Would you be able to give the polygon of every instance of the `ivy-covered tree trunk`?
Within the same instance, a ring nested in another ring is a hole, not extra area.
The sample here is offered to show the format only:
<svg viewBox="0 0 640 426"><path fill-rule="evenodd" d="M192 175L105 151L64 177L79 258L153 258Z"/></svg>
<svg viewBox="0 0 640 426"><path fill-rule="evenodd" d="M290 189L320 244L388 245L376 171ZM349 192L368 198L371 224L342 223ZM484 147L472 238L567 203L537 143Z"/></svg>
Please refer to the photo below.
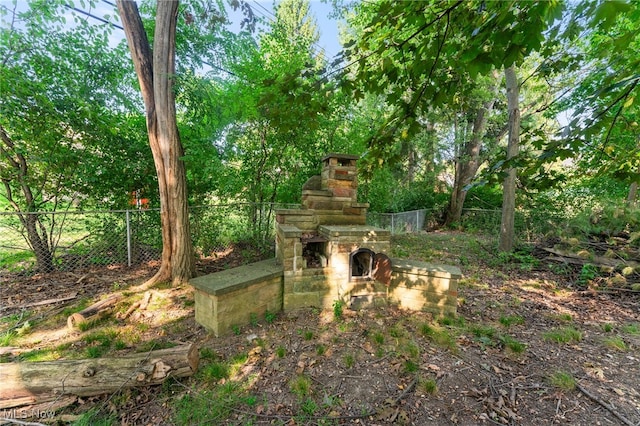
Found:
<svg viewBox="0 0 640 426"><path fill-rule="evenodd" d="M146 285L169 280L176 284L186 281L194 274L195 266L189 224L185 165L182 160L183 150L177 127L172 79L175 72L175 37L177 21L178 1L158 1L157 6L153 53L150 46L135 1L117 0L118 8L140 85L145 107L148 136L158 178L163 247L160 270Z"/></svg>
<svg viewBox="0 0 640 426"><path fill-rule="evenodd" d="M519 147L520 118L519 99L519 85L514 64L513 65L505 69L505 74L509 120L509 128L507 152L507 161L518 155ZM507 170L507 175L503 182L503 200L499 250L503 252L510 252L513 248L515 237L514 228L516 169L510 166Z"/></svg>

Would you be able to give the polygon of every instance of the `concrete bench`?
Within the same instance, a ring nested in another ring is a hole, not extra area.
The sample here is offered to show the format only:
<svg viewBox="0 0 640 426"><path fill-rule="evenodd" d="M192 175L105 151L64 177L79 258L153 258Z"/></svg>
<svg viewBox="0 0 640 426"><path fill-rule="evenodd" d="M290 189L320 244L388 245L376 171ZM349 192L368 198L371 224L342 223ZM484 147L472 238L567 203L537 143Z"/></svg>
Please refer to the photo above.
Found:
<svg viewBox="0 0 640 426"><path fill-rule="evenodd" d="M196 321L218 336L233 330L234 326L242 326L250 323L253 315L258 318L262 316L268 311L274 313L282 311L283 291L283 270L282 265L277 265L275 259L269 259L198 277L190 280L190 284L194 287Z"/></svg>

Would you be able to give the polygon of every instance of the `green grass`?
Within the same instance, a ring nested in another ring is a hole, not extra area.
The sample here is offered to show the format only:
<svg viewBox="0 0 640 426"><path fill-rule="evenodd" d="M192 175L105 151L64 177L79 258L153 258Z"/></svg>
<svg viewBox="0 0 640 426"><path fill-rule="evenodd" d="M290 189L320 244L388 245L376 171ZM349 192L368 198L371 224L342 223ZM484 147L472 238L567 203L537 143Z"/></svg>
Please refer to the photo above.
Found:
<svg viewBox="0 0 640 426"><path fill-rule="evenodd" d="M425 323L420 326L420 332L428 339L432 342L439 346L443 347L453 352L457 352L457 346L455 338L449 334L448 330L444 329L440 329L428 323Z"/></svg>
<svg viewBox="0 0 640 426"><path fill-rule="evenodd" d="M513 325L523 325L525 321L523 317L518 315L508 315L506 316L501 316L499 320L500 324L507 328L511 327Z"/></svg>
<svg viewBox="0 0 640 426"><path fill-rule="evenodd" d="M427 394L432 395L436 395L438 392L438 386L436 380L432 378L419 378L417 385L418 389Z"/></svg>
<svg viewBox="0 0 640 426"><path fill-rule="evenodd" d="M289 388L293 394L295 394L298 398L302 400L311 394L312 390L312 383L310 378L304 375L298 375L289 382Z"/></svg>
<svg viewBox="0 0 640 426"><path fill-rule="evenodd" d="M568 372L562 371L557 371L552 373L549 379L550 384L555 387L562 390L569 391L574 390L576 386L576 381L572 374Z"/></svg>
<svg viewBox="0 0 640 426"><path fill-rule="evenodd" d="M562 327L560 328L556 328L542 334L545 341L550 341L558 343L565 343L578 342L582 340L582 333L578 330L573 327Z"/></svg>
<svg viewBox="0 0 640 426"><path fill-rule="evenodd" d="M637 335L640 334L640 324L636 323L629 323L622 326L620 327L621 331L627 334Z"/></svg>
<svg viewBox="0 0 640 426"><path fill-rule="evenodd" d="M611 336L604 339L603 342L606 347L612 349L624 352L628 350L628 347L626 343L621 337L617 336Z"/></svg>

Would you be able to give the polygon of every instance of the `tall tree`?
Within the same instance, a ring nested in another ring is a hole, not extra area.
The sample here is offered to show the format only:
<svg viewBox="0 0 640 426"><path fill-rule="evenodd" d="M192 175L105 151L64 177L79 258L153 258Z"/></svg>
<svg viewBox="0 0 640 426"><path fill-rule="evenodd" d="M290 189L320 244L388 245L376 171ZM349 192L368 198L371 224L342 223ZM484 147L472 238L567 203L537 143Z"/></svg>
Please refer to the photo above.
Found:
<svg viewBox="0 0 640 426"><path fill-rule="evenodd" d="M186 173L182 157L184 152L177 126L173 82L175 71L175 43L178 9L178 1L158 1L157 5L153 49L151 49L136 3L128 0L117 0L117 4L141 90L146 112L146 119L149 143L153 156L158 179L163 247L160 268L153 278L145 284L152 285L158 282L170 280L176 285L190 279L195 271L195 261L190 233L187 196Z"/></svg>
<svg viewBox="0 0 640 426"><path fill-rule="evenodd" d="M519 85L516 73L515 66L511 65L505 69L505 76L509 117L508 131L507 162L518 155L519 148L520 128ZM506 170L506 175L503 182L503 199L499 249L504 252L509 252L513 249L514 241L514 229L516 185L516 168L512 166Z"/></svg>

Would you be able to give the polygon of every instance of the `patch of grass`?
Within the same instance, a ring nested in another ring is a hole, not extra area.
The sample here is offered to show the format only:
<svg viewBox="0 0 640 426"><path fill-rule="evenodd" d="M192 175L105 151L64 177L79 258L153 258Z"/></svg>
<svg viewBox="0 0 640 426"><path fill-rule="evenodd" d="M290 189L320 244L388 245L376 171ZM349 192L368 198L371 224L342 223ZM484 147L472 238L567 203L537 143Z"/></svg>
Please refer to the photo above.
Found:
<svg viewBox="0 0 640 426"><path fill-rule="evenodd" d="M285 357L286 353L286 349L282 346L278 346L276 349L276 355L280 358L281 358Z"/></svg>
<svg viewBox="0 0 640 426"><path fill-rule="evenodd" d="M307 397L311 394L312 389L311 385L312 383L310 378L304 375L299 375L292 379L289 384L289 388L293 394L294 394L301 400Z"/></svg>
<svg viewBox="0 0 640 426"><path fill-rule="evenodd" d="M601 328L604 332L609 333L613 331L614 331L614 325L610 323L602 323L601 326Z"/></svg>
<svg viewBox="0 0 640 426"><path fill-rule="evenodd" d="M464 327L465 325L465 321L464 317L460 316L450 315L445 315L437 320L438 323L443 326L454 327Z"/></svg>
<svg viewBox="0 0 640 426"><path fill-rule="evenodd" d="M0 346L11 346L13 341L17 338L17 334L12 330L0 334Z"/></svg>
<svg viewBox="0 0 640 426"><path fill-rule="evenodd" d="M203 379L208 382L216 382L220 380L229 378L230 374L230 368L228 364L223 362L214 362L202 367L199 372L199 376Z"/></svg>
<svg viewBox="0 0 640 426"><path fill-rule="evenodd" d="M250 323L252 327L256 327L258 324L257 314L252 312L251 314L250 312Z"/></svg>
<svg viewBox="0 0 640 426"><path fill-rule="evenodd" d="M556 328L542 334L545 341L550 341L558 343L563 343L578 342L582 340L582 333L578 330L573 327L563 327L559 328Z"/></svg>
<svg viewBox="0 0 640 426"><path fill-rule="evenodd" d="M373 340L376 344L381 345L384 343L385 339L385 338L384 334L380 332L376 332L373 336Z"/></svg>
<svg viewBox="0 0 640 426"><path fill-rule="evenodd" d="M552 319L559 322L565 323L569 323L573 321L573 318L571 314L566 313L563 313L559 314L555 314L551 315L551 319Z"/></svg>
<svg viewBox="0 0 640 426"><path fill-rule="evenodd" d="M344 361L345 365L348 369L352 368L355 364L355 356L352 354L346 354L344 357Z"/></svg>
<svg viewBox="0 0 640 426"><path fill-rule="evenodd" d="M409 374L417 372L419 369L419 364L414 361L410 359L406 359L404 365L404 371Z"/></svg>
<svg viewBox="0 0 640 426"><path fill-rule="evenodd" d="M225 384L217 386L213 389L187 393L173 402L173 420L174 424L182 426L187 426L199 424L220 424L222 419L228 418L232 414L233 409L244 403L247 399L246 391L241 384L229 380Z"/></svg>
<svg viewBox="0 0 640 426"><path fill-rule="evenodd" d="M59 353L54 349L37 349L21 354L19 358L23 361L35 362L42 361L50 361L55 360L60 358Z"/></svg>
<svg viewBox="0 0 640 426"><path fill-rule="evenodd" d="M628 350L628 346L622 338L618 336L612 336L605 338L603 342L606 347L612 349L624 352Z"/></svg>
<svg viewBox="0 0 640 426"><path fill-rule="evenodd" d="M414 342L410 341L403 345L402 349L403 353L412 358L416 358L418 357L420 353L420 349L418 345Z"/></svg>
<svg viewBox="0 0 640 426"><path fill-rule="evenodd" d="M636 323L629 323L622 326L620 327L621 331L627 334L637 335L640 334L640 324Z"/></svg>
<svg viewBox="0 0 640 426"><path fill-rule="evenodd" d="M308 341L313 339L314 335L313 331L309 330L306 330L302 332L303 338L304 340Z"/></svg>
<svg viewBox="0 0 640 426"><path fill-rule="evenodd" d="M434 343L439 346L444 347L451 351L455 353L457 351L457 347L455 339L449 334L447 330L443 330L435 327L425 322L420 328L421 333L428 339Z"/></svg>
<svg viewBox="0 0 640 426"><path fill-rule="evenodd" d="M318 406L316 402L311 398L306 398L302 403L300 406L301 411L307 416L311 416L315 415L316 411L318 410Z"/></svg>
<svg viewBox="0 0 640 426"><path fill-rule="evenodd" d="M316 346L316 351L317 355L322 356L326 352L326 348L324 345L320 344Z"/></svg>
<svg viewBox="0 0 640 426"><path fill-rule="evenodd" d="M501 316L499 320L499 321L504 327L508 328L512 326L513 325L521 325L525 322L523 317L518 315L509 315L505 316Z"/></svg>
<svg viewBox="0 0 640 426"><path fill-rule="evenodd" d="M427 394L432 395L436 395L438 392L438 386L436 380L432 378L422 378L422 377L418 379L417 385L418 389Z"/></svg>
<svg viewBox="0 0 640 426"><path fill-rule="evenodd" d="M510 336L506 335L501 335L499 339L505 348L506 348L512 352L518 354L523 352L526 348L526 344L515 339Z"/></svg>
<svg viewBox="0 0 640 426"><path fill-rule="evenodd" d="M557 388L562 390L569 391L574 390L576 386L576 381L572 374L568 372L562 371L556 371L549 377L549 381L551 385Z"/></svg>

